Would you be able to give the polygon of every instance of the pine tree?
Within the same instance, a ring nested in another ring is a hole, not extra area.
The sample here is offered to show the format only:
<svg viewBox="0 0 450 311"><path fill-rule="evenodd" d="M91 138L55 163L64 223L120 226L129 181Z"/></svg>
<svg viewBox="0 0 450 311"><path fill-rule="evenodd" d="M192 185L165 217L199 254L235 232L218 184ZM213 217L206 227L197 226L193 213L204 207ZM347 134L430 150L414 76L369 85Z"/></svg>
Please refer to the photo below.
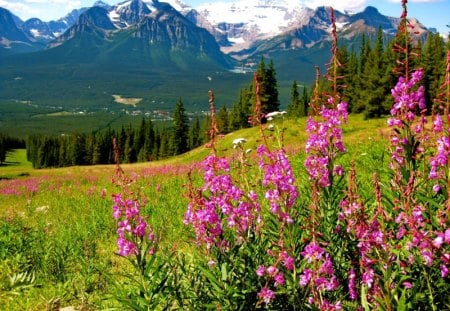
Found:
<svg viewBox="0 0 450 311"><path fill-rule="evenodd" d="M200 129L200 121L198 117L196 117L190 128L189 135L189 149L193 149L200 146L202 142L201 140Z"/></svg>
<svg viewBox="0 0 450 311"><path fill-rule="evenodd" d="M276 76L276 71L274 67L273 61L271 59L268 69L266 70L264 83L265 83L265 97L267 101L266 106L267 111L262 110L264 114L264 112L271 112L278 111L280 106L279 95Z"/></svg>
<svg viewBox="0 0 450 311"><path fill-rule="evenodd" d="M279 97L277 86L276 72L274 66L273 61L270 61L269 66L266 70L265 62L263 57L261 60L257 70L256 70L255 74L260 84L261 113L264 114L275 111L278 111L280 106ZM255 92L251 92L252 96L252 106L254 107L256 101L256 97ZM256 90L255 82L255 78L252 82L251 90Z"/></svg>
<svg viewBox="0 0 450 311"><path fill-rule="evenodd" d="M298 84L296 80L294 80L291 89L291 98L290 103L288 106L287 112L289 116L291 116L295 118L300 116L301 115L300 108L301 103L300 102L300 95L298 91Z"/></svg>
<svg viewBox="0 0 450 311"><path fill-rule="evenodd" d="M377 38L374 45L369 54L364 70L361 75L361 88L363 89L361 99L365 108L365 116L369 118L380 117L388 112L388 107L384 107L385 98L390 95L389 85L386 84L386 78L385 73L387 65L384 57L383 34L381 27L377 31Z"/></svg>
<svg viewBox="0 0 450 311"><path fill-rule="evenodd" d="M439 34L434 34L430 32L427 37L422 58L422 66L424 70L423 84L425 88L425 92L426 104L428 112L431 113L433 104L433 100L438 94L440 85L442 84L443 80L445 65L445 45L443 40Z"/></svg>
<svg viewBox="0 0 450 311"><path fill-rule="evenodd" d="M308 109L310 101L310 97L307 90L306 86L304 86L300 105L300 116L307 116L308 114Z"/></svg>
<svg viewBox="0 0 450 311"><path fill-rule="evenodd" d="M224 134L229 133L229 114L227 109L225 105L224 104L218 112L216 117L217 121L217 126L220 133Z"/></svg>
<svg viewBox="0 0 450 311"><path fill-rule="evenodd" d="M180 98L176 104L176 106L173 115L173 134L171 140L171 145L173 149L173 154L176 155L181 154L189 150L188 131L189 133L189 120L186 114L185 109Z"/></svg>
<svg viewBox="0 0 450 311"><path fill-rule="evenodd" d="M346 73L344 77L344 83L345 87L343 91L343 101L348 102L348 111L353 111L353 106L356 98L356 94L359 89L359 85L360 79L359 81L358 64L358 57L353 48L348 58L348 62L346 68Z"/></svg>

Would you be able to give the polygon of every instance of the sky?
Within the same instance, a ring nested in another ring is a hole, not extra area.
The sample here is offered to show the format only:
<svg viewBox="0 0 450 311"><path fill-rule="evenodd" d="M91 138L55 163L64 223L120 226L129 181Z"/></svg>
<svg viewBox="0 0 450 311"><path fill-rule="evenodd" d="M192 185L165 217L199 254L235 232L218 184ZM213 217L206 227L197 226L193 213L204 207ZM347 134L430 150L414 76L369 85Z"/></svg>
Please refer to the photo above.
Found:
<svg viewBox="0 0 450 311"><path fill-rule="evenodd" d="M64 16L72 10L76 8L87 7L92 6L96 0L0 0L0 6L9 10L14 14L25 20L32 17L37 17L44 21L56 20ZM417 18L423 24L427 27L435 28L442 34L449 34L450 28L446 25L450 25L450 0L408 0L408 16ZM378 8L381 13L388 16L399 17L402 11L401 4L401 0L284 0L291 2L296 2L301 5L314 8L321 5L333 6L336 9L342 11L346 10L354 12L362 11L366 6L371 5ZM234 2L251 1L249 0L180 0L190 6L195 8L201 5L217 2ZM110 4L116 4L124 0L102 0ZM159 1L164 3L164 0Z"/></svg>

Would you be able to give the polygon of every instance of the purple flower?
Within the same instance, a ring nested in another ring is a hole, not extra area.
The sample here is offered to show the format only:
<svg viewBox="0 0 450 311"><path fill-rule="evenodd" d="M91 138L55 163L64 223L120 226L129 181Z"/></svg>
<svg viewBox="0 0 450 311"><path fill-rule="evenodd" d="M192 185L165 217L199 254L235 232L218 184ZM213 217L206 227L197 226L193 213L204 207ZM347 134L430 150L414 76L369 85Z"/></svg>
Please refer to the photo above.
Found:
<svg viewBox="0 0 450 311"><path fill-rule="evenodd" d="M285 282L284 275L281 273L279 273L275 275L274 280L275 281L274 285L277 287L285 284Z"/></svg>
<svg viewBox="0 0 450 311"><path fill-rule="evenodd" d="M258 298L263 300L265 303L266 304L270 304L270 303L275 297L275 293L271 290L265 287L264 286L258 294Z"/></svg>
<svg viewBox="0 0 450 311"><path fill-rule="evenodd" d="M300 254L306 258L308 263L310 263L314 260L319 260L321 259L324 252L322 248L317 244L314 242L310 242L305 248L303 252Z"/></svg>
<svg viewBox="0 0 450 311"><path fill-rule="evenodd" d="M353 267L352 267L349 272L348 275L348 281L349 293L350 297L352 300L356 300L357 298L356 286L355 285L356 275Z"/></svg>
<svg viewBox="0 0 450 311"><path fill-rule="evenodd" d="M374 280L374 273L373 269L369 268L370 269L366 269L362 276L362 283L366 284L368 288L372 288L372 287Z"/></svg>
<svg viewBox="0 0 450 311"><path fill-rule="evenodd" d="M263 277L265 275L266 271L266 270L264 266L265 265L260 265L256 271L256 273L259 277Z"/></svg>
<svg viewBox="0 0 450 311"><path fill-rule="evenodd" d="M289 256L289 255L286 251L282 251L280 254L281 259L284 267L289 270L291 271L294 270L294 263L295 261L293 257Z"/></svg>
<svg viewBox="0 0 450 311"><path fill-rule="evenodd" d="M449 274L449 270L447 266L448 265L442 264L441 267L441 276L442 278L446 278Z"/></svg>
<svg viewBox="0 0 450 311"><path fill-rule="evenodd" d="M308 119L306 129L308 133L308 137L305 148L308 155L304 163L309 175L310 180L317 182L319 186L324 188L331 185L330 175L340 175L344 172L338 168L335 170L331 168L330 162L334 161L338 153L342 153L346 151L342 139L342 133L341 124L347 121L347 104L343 102L337 105L335 109L323 106L320 112L321 120L317 121L310 117ZM330 107L333 107L334 98L329 98Z"/></svg>
<svg viewBox="0 0 450 311"><path fill-rule="evenodd" d="M313 275L313 271L309 269L305 269L300 276L300 278L299 285L303 287L307 285L308 285L311 280Z"/></svg>

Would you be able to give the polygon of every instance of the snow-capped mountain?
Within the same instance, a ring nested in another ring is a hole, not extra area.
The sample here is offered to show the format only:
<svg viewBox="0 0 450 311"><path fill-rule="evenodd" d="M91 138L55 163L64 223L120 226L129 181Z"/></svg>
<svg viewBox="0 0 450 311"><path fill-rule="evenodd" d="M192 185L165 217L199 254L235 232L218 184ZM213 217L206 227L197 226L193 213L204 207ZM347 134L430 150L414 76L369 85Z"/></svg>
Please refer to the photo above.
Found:
<svg viewBox="0 0 450 311"><path fill-rule="evenodd" d="M312 15L312 10L307 8L298 6L298 1L284 0L275 1L271 0L243 0L231 3L204 4L196 9L201 17L209 22L215 32L221 35L226 34L228 42L226 46L223 46L223 51L228 52L233 52L248 48L252 45L253 42L271 38L289 30L290 29L304 23Z"/></svg>
<svg viewBox="0 0 450 311"><path fill-rule="evenodd" d="M239 0L234 2L223 2L202 5L195 9L196 14L185 10L198 25L207 29L214 35L225 53L238 54L250 49L255 49L255 45L263 44L267 41L284 36L292 37L292 33L297 33L295 41L297 47L306 47L324 38L317 33L329 34L330 29L330 16L328 8L318 8L314 10L310 8L300 6L298 1L294 0ZM336 24L340 32L347 32L347 36L369 30L375 32L379 26L388 34L395 34L400 19L381 15L375 7L369 7L358 13L352 13L335 11ZM410 18L411 23L416 25L415 31L422 34L428 30L416 19ZM363 25L358 31L358 25ZM167 0L179 2L181 0ZM300 40L300 36L307 40ZM354 32L348 31L350 28Z"/></svg>
<svg viewBox="0 0 450 311"><path fill-rule="evenodd" d="M314 10L306 7L300 7L297 0L237 0L233 2L217 2L193 8L187 5L181 0L126 0L112 6L98 0L93 7L100 8L108 12L106 17L100 14L102 22L110 21L114 28L107 31L119 30L134 27L143 21L156 15L162 10L172 10L201 28L206 29L215 39L224 53L232 55L241 59L257 53L263 53L268 49L293 49L309 47L328 37L330 29L329 10L323 7ZM71 12L66 16L56 21L43 22L36 18L23 22L12 14L12 19L17 26L16 37L18 32L23 33L28 40L26 44L31 45L35 49L43 48L43 44L51 42L50 47L61 44L76 32L72 27L78 23L80 18L89 8L80 8ZM362 12L349 14L336 11L336 23L342 36L349 39L362 32L375 32L379 26L388 34L395 34L400 18L388 17L380 14L376 8L369 7ZM411 23L416 25L415 32L423 33L428 30L416 20L412 18ZM4 36L1 45L6 46L11 40ZM41 45L34 47L35 42Z"/></svg>

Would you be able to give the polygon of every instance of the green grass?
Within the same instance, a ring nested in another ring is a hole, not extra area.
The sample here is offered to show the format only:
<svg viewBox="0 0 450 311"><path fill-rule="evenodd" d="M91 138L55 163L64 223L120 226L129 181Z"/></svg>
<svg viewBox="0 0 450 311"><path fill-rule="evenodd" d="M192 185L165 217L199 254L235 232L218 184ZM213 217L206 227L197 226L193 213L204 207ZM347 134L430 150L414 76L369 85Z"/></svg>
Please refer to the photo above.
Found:
<svg viewBox="0 0 450 311"><path fill-rule="evenodd" d="M8 155L6 166L0 168L0 227L0 305L9 310L38 310L72 306L85 310L96 310L117 306L110 296L115 290L111 279L121 278L115 273L131 269L127 262L115 255L116 224L112 217L112 195L122 190L110 183L116 168L112 165L60 168L56 169L34 170L26 159L25 150L16 150ZM122 165L128 176L136 176L135 189L148 199L144 211L166 250L172 249L189 254L194 250L192 231L182 223L188 200L183 195L188 190L183 186L188 182L187 173L194 164L199 162L212 150L201 147L182 155L163 161ZM353 159L361 169L366 179L370 181L372 171L381 165L384 160L375 154L385 147L381 135L386 120L364 121L362 116L350 116L349 124L344 127L346 143L349 151L341 160L347 164ZM285 142L295 173L300 181L304 180L303 153L306 138L304 117L298 120L277 121L277 126L285 129ZM241 137L248 139L246 147L253 149L261 143L259 128L250 128L229 134L218 140L217 147L219 154L233 155L232 141ZM193 169L195 182L201 183L200 170ZM22 279L22 283L10 284L11 277ZM270 144L277 144L269 138ZM362 137L373 137L369 140Z"/></svg>
<svg viewBox="0 0 450 311"><path fill-rule="evenodd" d="M33 170L31 162L28 162L26 158L26 150L21 149L19 150L14 150L8 153L6 160L4 164L0 166L0 179L12 179L25 176L29 176Z"/></svg>

